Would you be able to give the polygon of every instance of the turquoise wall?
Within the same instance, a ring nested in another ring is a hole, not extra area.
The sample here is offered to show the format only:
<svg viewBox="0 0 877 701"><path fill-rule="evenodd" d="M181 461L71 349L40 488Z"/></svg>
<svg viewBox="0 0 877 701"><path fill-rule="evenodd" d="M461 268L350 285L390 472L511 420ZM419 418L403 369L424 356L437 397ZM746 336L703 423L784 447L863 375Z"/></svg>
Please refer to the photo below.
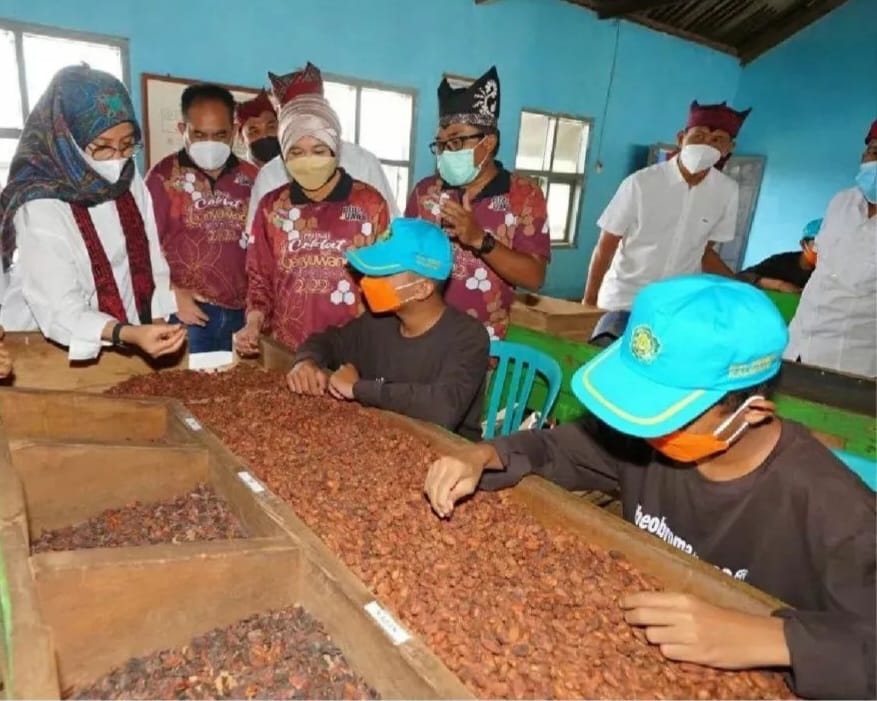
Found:
<svg viewBox="0 0 877 701"><path fill-rule="evenodd" d="M442 72L474 76L496 62L502 81L502 160L513 162L521 107L594 117L596 121L576 249L555 251L545 290L553 294L580 296L597 231L594 223L622 178L644 160L647 145L672 138L684 120L690 100L712 101L733 98L741 69L733 58L630 23L600 22L592 12L559 0L504 0L477 6L473 0L254 0L136 0L0 0L0 17L128 38L135 99L139 104L139 75L145 71L246 85L262 85L267 69L283 73L310 60L327 72L416 88L419 92L416 132L415 177L429 175L434 165L427 147L437 128L435 90ZM599 142L616 34L619 38L615 79L602 138ZM598 151L605 166L601 173L594 172Z"/></svg>
<svg viewBox="0 0 877 701"><path fill-rule="evenodd" d="M822 216L831 197L840 190L852 186L864 146L863 139L871 122L877 118L877 0L851 0L743 69L734 105L755 107L738 138L738 152L767 155L766 171L746 255L746 264L753 264L774 253L797 248L802 228L810 220Z"/></svg>

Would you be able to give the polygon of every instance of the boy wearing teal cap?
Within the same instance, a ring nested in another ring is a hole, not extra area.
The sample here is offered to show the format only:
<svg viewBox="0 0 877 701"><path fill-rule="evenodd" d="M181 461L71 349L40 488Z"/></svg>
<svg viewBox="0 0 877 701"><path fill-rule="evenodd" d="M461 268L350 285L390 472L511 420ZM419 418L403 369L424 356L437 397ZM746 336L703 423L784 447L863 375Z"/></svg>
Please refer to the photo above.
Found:
<svg viewBox="0 0 877 701"><path fill-rule="evenodd" d="M394 219L389 237L370 246L346 252L349 264L363 275L360 283L369 311L353 321L311 336L299 349L287 381L292 392L309 395L325 394L433 422L470 439L480 438L484 385L489 357L489 337L483 325L474 318L446 305L441 294L454 264L451 245L445 233L436 225L419 219Z"/></svg>
<svg viewBox="0 0 877 701"><path fill-rule="evenodd" d="M711 275L677 277L645 287L636 298L624 336L575 373L571 388L593 415L587 422L563 425L553 430L523 432L474 446L463 459L442 458L431 467L424 487L435 512L449 518L456 502L477 489L508 488L528 474L538 474L569 489L621 489L624 517L642 529L789 604L771 616L757 616L714 606L687 594L643 591L621 601L628 623L646 628L647 636L670 659L729 669L788 667L793 690L806 697L875 698L875 495L801 425L778 419L768 398L788 337L783 321L770 299L752 286ZM609 450L600 440L595 417L620 433L640 439Z"/></svg>
<svg viewBox="0 0 877 701"><path fill-rule="evenodd" d="M738 279L757 285L761 289L799 294L807 283L816 265L817 257L815 239L821 227L822 219L813 219L805 226L799 243L801 250L781 253L773 255L738 274Z"/></svg>

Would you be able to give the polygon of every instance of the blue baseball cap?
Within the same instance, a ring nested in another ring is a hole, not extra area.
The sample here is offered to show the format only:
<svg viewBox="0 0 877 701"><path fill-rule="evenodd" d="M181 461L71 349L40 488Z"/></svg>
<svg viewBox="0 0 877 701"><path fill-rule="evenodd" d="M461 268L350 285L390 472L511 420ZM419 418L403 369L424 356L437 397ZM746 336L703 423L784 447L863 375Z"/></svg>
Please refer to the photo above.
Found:
<svg viewBox="0 0 877 701"><path fill-rule="evenodd" d="M636 296L624 335L577 371L572 380L573 393L592 413L614 428L629 435L650 438L666 435L683 427L712 407L728 392L754 386L771 378L780 370L783 352L788 341L787 328L775 305L764 293L752 285L713 275L690 275L649 284Z"/></svg>
<svg viewBox="0 0 877 701"><path fill-rule="evenodd" d="M411 272L436 280L445 280L450 276L453 264L453 254L451 244L445 232L438 226L422 219L406 218L396 218L391 224L388 237L366 247L349 250L345 254L348 261L355 269L368 276L383 277L402 272Z"/></svg>
<svg viewBox="0 0 877 701"><path fill-rule="evenodd" d="M819 232L821 228L823 220L822 217L818 219L814 219L807 223L802 232L802 238L815 238Z"/></svg>

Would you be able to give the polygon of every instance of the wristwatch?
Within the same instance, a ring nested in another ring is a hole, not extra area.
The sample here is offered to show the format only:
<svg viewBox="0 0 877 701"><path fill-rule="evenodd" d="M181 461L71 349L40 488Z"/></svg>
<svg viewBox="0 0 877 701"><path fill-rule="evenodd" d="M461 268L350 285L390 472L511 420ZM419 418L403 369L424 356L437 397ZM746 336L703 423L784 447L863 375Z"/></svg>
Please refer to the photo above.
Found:
<svg viewBox="0 0 877 701"><path fill-rule="evenodd" d="M131 324L117 323L113 328L112 332L111 341L113 346L120 348L125 348L126 344L121 340L121 333L124 328Z"/></svg>
<svg viewBox="0 0 877 701"><path fill-rule="evenodd" d="M496 238L489 232L485 232L481 245L477 252L478 257L482 257L493 251L497 243Z"/></svg>

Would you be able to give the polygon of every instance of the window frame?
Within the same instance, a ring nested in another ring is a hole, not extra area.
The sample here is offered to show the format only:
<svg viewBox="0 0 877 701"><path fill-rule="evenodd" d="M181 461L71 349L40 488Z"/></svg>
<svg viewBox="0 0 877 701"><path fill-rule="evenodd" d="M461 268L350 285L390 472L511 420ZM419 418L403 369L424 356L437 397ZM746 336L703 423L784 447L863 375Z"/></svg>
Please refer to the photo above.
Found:
<svg viewBox="0 0 877 701"><path fill-rule="evenodd" d="M412 97L412 103L411 126L409 136L409 159L406 161L394 159L385 159L376 153L374 155L382 165L398 168L408 168L408 195L416 184L414 180L416 151L416 129L418 114L418 104L419 90L415 88L365 79L334 73L323 73L324 82L340 83L355 89L354 136L350 138L342 133L342 138L355 144L359 145L361 118L361 101L363 89L372 89L398 93Z"/></svg>
<svg viewBox="0 0 877 701"><path fill-rule="evenodd" d="M29 103L24 56L23 35L27 33L62 39L106 45L119 49L122 66L122 81L126 88L131 92L130 71L129 40L119 36L71 30L45 25L15 21L0 17L0 31L8 31L13 34L18 75L18 85L22 115L22 126L25 123L32 107ZM0 138L21 139L23 128L0 126Z"/></svg>
<svg viewBox="0 0 877 701"><path fill-rule="evenodd" d="M515 172L523 176L532 178L540 182L546 180L549 188L552 183L569 185L571 189L566 219L567 223L564 240L551 240L551 248L561 248L574 249L578 247L578 235L579 223L587 180L587 175L594 130L595 118L535 108L524 107L520 110L515 151L515 166L516 166L521 136L521 125L525 113L537 115L558 121L563 119L576 121L588 126L588 136L585 152L582 172L564 173L551 170L535 170L515 168ZM555 125L549 163L553 164L559 129Z"/></svg>

